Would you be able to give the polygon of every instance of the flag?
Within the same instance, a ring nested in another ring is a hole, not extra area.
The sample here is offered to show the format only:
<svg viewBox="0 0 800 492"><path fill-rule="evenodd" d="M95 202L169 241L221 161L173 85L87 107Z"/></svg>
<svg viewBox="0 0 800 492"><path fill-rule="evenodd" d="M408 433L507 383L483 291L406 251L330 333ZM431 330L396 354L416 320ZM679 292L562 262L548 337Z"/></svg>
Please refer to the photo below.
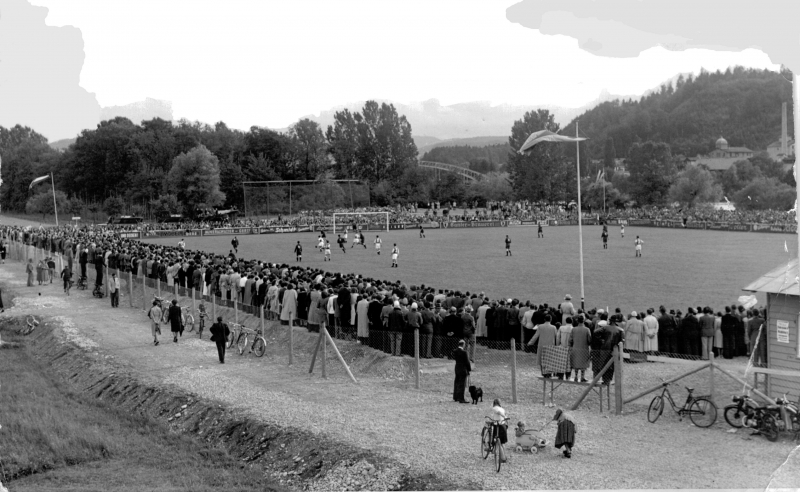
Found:
<svg viewBox="0 0 800 492"><path fill-rule="evenodd" d="M29 189L32 189L34 185L35 185L45 180L50 178L50 175L46 175L34 179L31 183Z"/></svg>
<svg viewBox="0 0 800 492"><path fill-rule="evenodd" d="M518 151L521 155L531 150L537 144L541 142L577 142L586 140L586 138L580 137L572 137L560 135L547 130L543 130L532 133Z"/></svg>

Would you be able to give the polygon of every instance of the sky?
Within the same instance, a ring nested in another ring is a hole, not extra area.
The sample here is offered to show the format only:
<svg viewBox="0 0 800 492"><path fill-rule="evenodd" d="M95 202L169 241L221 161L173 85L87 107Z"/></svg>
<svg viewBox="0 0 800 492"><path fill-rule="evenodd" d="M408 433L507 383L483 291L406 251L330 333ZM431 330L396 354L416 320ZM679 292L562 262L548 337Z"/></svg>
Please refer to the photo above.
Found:
<svg viewBox="0 0 800 492"><path fill-rule="evenodd" d="M434 1L286 0L30 0L31 4L49 9L45 22L49 26L75 26L82 36L84 57L78 83L103 106L123 105L149 98L171 101L174 117L213 123L222 120L233 127L246 129L253 125L282 129L304 116L351 102L377 98L407 104L437 98L442 105L485 100L493 104L552 104L575 108L597 98L603 89L613 94L640 94L681 72L697 72L702 67L712 71L737 65L778 70L779 66L757 49L734 52L694 49L673 52L659 47L648 49L635 58L608 58L595 56L579 48L579 41L566 35L548 35L508 20L506 11L515 1L438 0ZM70 137L49 131L42 132L51 139Z"/></svg>

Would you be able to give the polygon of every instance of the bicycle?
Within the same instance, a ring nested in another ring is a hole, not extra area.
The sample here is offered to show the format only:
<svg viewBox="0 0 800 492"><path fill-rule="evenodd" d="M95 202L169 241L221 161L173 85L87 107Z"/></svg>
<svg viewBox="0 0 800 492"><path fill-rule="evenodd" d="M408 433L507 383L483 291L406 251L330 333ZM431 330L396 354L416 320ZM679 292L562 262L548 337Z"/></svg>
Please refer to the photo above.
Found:
<svg viewBox="0 0 800 492"><path fill-rule="evenodd" d="M227 348L233 348L234 344L238 342L239 337L244 327L240 324L234 323L228 323L230 330L230 335L229 335Z"/></svg>
<svg viewBox="0 0 800 492"><path fill-rule="evenodd" d="M489 416L485 416L486 420L481 435L481 454L484 460L488 459L489 454L493 453L496 470L499 473L502 463L505 459L505 454L499 436L499 426L511 419L507 417L501 420L495 420Z"/></svg>
<svg viewBox="0 0 800 492"><path fill-rule="evenodd" d="M648 409L647 417L649 422L654 423L660 416L663 413L665 396L674 410L680 417L681 421L685 415L688 415L693 424L702 428L707 428L713 425L717 418L717 408L715 404L705 396L695 397L693 394L694 388L685 387L688 392L687 399L682 407L677 406L670 392L668 387L671 383L664 381L662 385L663 390L661 395L654 397Z"/></svg>
<svg viewBox="0 0 800 492"><path fill-rule="evenodd" d="M31 333L39 324L39 322L33 315L29 315L26 319L26 326L19 332L23 335L27 335Z"/></svg>
<svg viewBox="0 0 800 492"><path fill-rule="evenodd" d="M205 312L201 311L198 316L199 316L198 331L200 339L205 327L205 320L207 316ZM189 324L188 332L193 332L195 327L194 317L191 313L187 313L187 324ZM191 316L191 323L188 321Z"/></svg>
<svg viewBox="0 0 800 492"><path fill-rule="evenodd" d="M243 355L248 345L249 337L250 333L254 335L253 341L250 347L250 352L253 352L257 357L261 357L264 355L266 347L266 340L262 335L260 329L256 330L249 329L245 327L242 327L240 335L238 337L237 344L237 348L240 355Z"/></svg>

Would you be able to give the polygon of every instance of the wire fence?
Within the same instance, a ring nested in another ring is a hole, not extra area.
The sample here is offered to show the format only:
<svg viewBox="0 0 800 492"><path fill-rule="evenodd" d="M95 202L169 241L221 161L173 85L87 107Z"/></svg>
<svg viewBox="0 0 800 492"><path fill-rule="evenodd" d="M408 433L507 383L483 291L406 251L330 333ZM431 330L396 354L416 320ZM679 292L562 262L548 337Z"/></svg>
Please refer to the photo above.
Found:
<svg viewBox="0 0 800 492"><path fill-rule="evenodd" d="M555 340L544 341L545 336L537 337L535 331L516 327L505 331L502 338L491 332L485 337L452 332L438 318L432 327L390 331L380 321L358 330L358 316L344 321L336 308L332 312L303 300L289 320L281 320L278 308L259 301L259 296L244 296L239 290L222 296L201 283L196 288L146 276L123 265L81 264L74 259L12 240L7 254L13 259L27 264L30 259L34 269L48 257L56 263L56 278L66 265L71 265L73 281L82 276L86 278L87 289L107 300L110 296L109 281L115 274L120 283L119 306L148 312L156 295L170 302L175 299L185 316L191 314L195 324L193 334L198 334L201 316L205 325L200 339L209 340L211 325L219 318L230 327L260 332L266 341L265 357L288 364L315 365L314 373L324 371L326 377L339 378L381 378L388 384L442 394L453 394L456 384L454 379L455 353L462 339L472 367L464 397L471 400L469 386L480 388L486 400L498 399L522 403L569 404L575 401L593 384L584 404L590 407L610 408L610 394L619 364L612 364L603 377L592 382L613 357L605 336L618 331L616 340L622 342L625 397L635 395L714 360L734 373L742 376L749 348L744 339L724 343L692 334L675 333L657 338L658 346L643 335L626 332L624 326L601 325L582 332L561 329L555 333ZM710 375L705 371L699 371L680 380L684 386L692 387L696 394L709 394L729 400L731 394L742 394L742 385L730 378ZM765 364L765 356L756 350L751 353L754 365ZM630 402L632 409L648 405L649 397ZM326 329L335 344L323 343L319 332Z"/></svg>

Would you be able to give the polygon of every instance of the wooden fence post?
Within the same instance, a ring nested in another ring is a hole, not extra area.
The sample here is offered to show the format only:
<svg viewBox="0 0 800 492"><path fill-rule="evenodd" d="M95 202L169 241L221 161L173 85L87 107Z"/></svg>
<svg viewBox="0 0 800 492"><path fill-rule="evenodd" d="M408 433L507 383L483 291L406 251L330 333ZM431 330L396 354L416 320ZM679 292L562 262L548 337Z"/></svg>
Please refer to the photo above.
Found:
<svg viewBox="0 0 800 492"><path fill-rule="evenodd" d="M157 295L160 297L161 297L161 285L160 278L156 278L155 280L156 286Z"/></svg>
<svg viewBox="0 0 800 492"><path fill-rule="evenodd" d="M511 364L511 372L512 394L512 403L516 404L518 402L517 397L517 378L516 355L516 342L514 338L511 338L510 342L512 363Z"/></svg>
<svg viewBox="0 0 800 492"><path fill-rule="evenodd" d="M148 302L146 294L146 276L142 276L142 282L143 302L143 309L146 313L147 311L147 306Z"/></svg>
<svg viewBox="0 0 800 492"><path fill-rule="evenodd" d="M419 346L420 342L419 333L419 329L415 327L414 334L414 345L415 367L415 388L420 390L420 363Z"/></svg>
<svg viewBox="0 0 800 492"><path fill-rule="evenodd" d="M262 336L266 335L265 334L264 306L262 303L259 307L260 309L260 323Z"/></svg>
<svg viewBox="0 0 800 492"><path fill-rule="evenodd" d="M322 377L327 380L327 350L328 338L329 334L325 325L321 325L321 330L320 334L322 338Z"/></svg>
<svg viewBox="0 0 800 492"><path fill-rule="evenodd" d="M289 330L289 361L288 365L292 366L293 362L293 313L289 312L289 327L288 325Z"/></svg>
<svg viewBox="0 0 800 492"><path fill-rule="evenodd" d="M238 298L234 297L234 307L234 312L235 324L239 324L238 313L238 304L237 299Z"/></svg>
<svg viewBox="0 0 800 492"><path fill-rule="evenodd" d="M623 412L623 357L624 353L623 348L623 342L620 342L617 347L614 347L614 363L615 369L614 373L615 387L615 400L616 414L620 416Z"/></svg>
<svg viewBox="0 0 800 492"><path fill-rule="evenodd" d="M196 292L193 286L190 290L190 291L192 298L192 313L197 313L196 306Z"/></svg>
<svg viewBox="0 0 800 492"><path fill-rule="evenodd" d="M710 396L711 403L715 403L714 392L715 394L715 373L714 375L715 360L713 350L709 352L710 367L709 365L709 374Z"/></svg>
<svg viewBox="0 0 800 492"><path fill-rule="evenodd" d="M212 294L211 298L212 302L212 324L217 322L216 305L216 295Z"/></svg>

